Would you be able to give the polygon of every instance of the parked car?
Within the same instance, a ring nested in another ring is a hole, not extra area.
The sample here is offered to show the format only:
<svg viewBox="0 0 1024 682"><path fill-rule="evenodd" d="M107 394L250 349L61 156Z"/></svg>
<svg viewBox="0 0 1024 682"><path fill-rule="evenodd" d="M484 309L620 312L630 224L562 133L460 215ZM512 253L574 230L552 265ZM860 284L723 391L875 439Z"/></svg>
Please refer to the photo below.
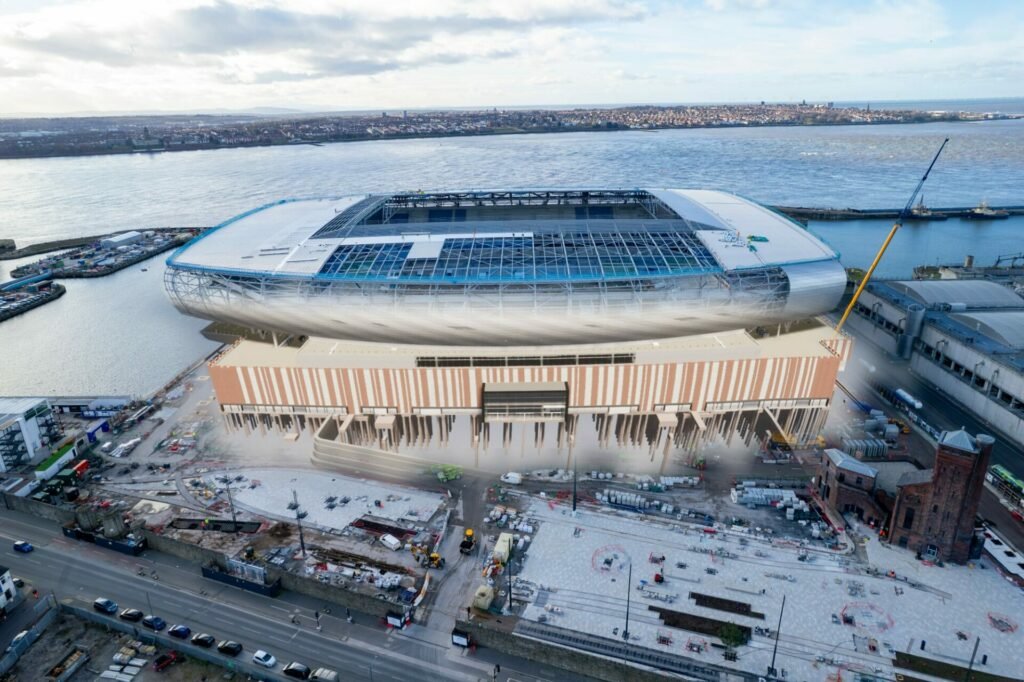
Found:
<svg viewBox="0 0 1024 682"><path fill-rule="evenodd" d="M155 660L153 666L154 670L161 671L182 660L184 657L176 651L171 650L158 656Z"/></svg>
<svg viewBox="0 0 1024 682"><path fill-rule="evenodd" d="M166 621L159 616L151 615L147 615L141 621L143 626L158 632L163 630L167 625Z"/></svg>
<svg viewBox="0 0 1024 682"><path fill-rule="evenodd" d="M253 662L267 668L274 668L277 662L275 657L268 652L261 649L256 651L256 652L253 656Z"/></svg>
<svg viewBox="0 0 1024 682"><path fill-rule="evenodd" d="M23 579L19 577L14 577L13 580L15 587L20 588L24 587L25 584Z"/></svg>
<svg viewBox="0 0 1024 682"><path fill-rule="evenodd" d="M21 641L27 637L29 633L27 630L24 630L15 635L10 644L5 651L5 653L9 652L15 648Z"/></svg>
<svg viewBox="0 0 1024 682"><path fill-rule="evenodd" d="M231 656L236 656L243 650L243 646L237 642L229 640L224 640L217 644L217 649L220 653Z"/></svg>
<svg viewBox="0 0 1024 682"><path fill-rule="evenodd" d="M191 632L190 628L184 625L177 624L170 627L167 634L178 639L186 639L190 636Z"/></svg>
<svg viewBox="0 0 1024 682"><path fill-rule="evenodd" d="M107 598L98 598L93 602L93 606L96 611L107 614L113 614L117 613L118 607L117 603Z"/></svg>
<svg viewBox="0 0 1024 682"><path fill-rule="evenodd" d="M316 681L317 682L338 682L340 678L338 673L333 670L321 667L313 671L309 678L310 682Z"/></svg>
<svg viewBox="0 0 1024 682"><path fill-rule="evenodd" d="M213 646L216 640L212 635L205 633L200 633L193 636L190 641L193 645L204 648L209 648Z"/></svg>
<svg viewBox="0 0 1024 682"><path fill-rule="evenodd" d="M34 547L30 543L26 541L15 541L13 544L13 550L17 552L25 553L29 553L33 551Z"/></svg>
<svg viewBox="0 0 1024 682"><path fill-rule="evenodd" d="M133 608L129 608L122 611L119 616L123 620L133 622L137 622L143 619L144 615L142 611Z"/></svg>
<svg viewBox="0 0 1024 682"><path fill-rule="evenodd" d="M290 662L281 672L286 676L302 680L308 680L311 674L311 671L309 667L298 662Z"/></svg>

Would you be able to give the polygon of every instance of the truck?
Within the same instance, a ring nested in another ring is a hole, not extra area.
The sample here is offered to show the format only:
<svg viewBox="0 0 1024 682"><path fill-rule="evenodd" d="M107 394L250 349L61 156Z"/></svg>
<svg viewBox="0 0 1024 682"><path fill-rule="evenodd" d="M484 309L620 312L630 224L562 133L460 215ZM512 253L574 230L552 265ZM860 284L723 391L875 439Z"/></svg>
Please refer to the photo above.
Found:
<svg viewBox="0 0 1024 682"><path fill-rule="evenodd" d="M921 409L923 405L921 401L910 394L906 390L899 388L893 392L893 395L898 402L901 402L914 409Z"/></svg>

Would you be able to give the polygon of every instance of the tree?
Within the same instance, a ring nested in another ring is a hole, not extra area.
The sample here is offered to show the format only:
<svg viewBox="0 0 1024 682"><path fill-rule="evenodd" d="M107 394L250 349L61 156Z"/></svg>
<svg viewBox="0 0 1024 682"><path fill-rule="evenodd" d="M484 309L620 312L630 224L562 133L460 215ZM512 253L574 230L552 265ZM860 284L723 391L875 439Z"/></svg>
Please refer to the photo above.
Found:
<svg viewBox="0 0 1024 682"><path fill-rule="evenodd" d="M718 630L718 635L722 642L729 648L734 648L747 643L747 638L743 631L736 625L731 623L726 623Z"/></svg>

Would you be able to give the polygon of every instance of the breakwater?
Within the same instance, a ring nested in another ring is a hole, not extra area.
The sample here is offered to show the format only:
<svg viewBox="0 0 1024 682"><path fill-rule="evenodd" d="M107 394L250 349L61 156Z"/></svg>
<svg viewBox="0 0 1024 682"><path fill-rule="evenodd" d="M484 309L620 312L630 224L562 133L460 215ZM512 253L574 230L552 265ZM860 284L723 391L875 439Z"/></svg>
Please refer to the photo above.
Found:
<svg viewBox="0 0 1024 682"><path fill-rule="evenodd" d="M23 265L10 271L13 277L23 277L44 274L48 274L56 279L90 278L106 276L159 254L182 245L199 233L202 228L167 228L163 230L148 230L134 233L135 240L119 246L105 245L99 242L100 238L91 238L88 245Z"/></svg>
<svg viewBox="0 0 1024 682"><path fill-rule="evenodd" d="M0 241L0 260L13 260L63 250L85 247L105 238L113 236L124 231L120 231L112 233L45 241L17 248L14 240L6 239ZM174 233L184 231L201 231L208 228L204 226L184 226L180 227L162 227L142 228L146 231L166 233Z"/></svg>
<svg viewBox="0 0 1024 682"><path fill-rule="evenodd" d="M59 298L66 293L65 287L57 283L50 282L46 288L35 292L24 294L20 292L8 293L0 293L0 322L15 317Z"/></svg>
<svg viewBox="0 0 1024 682"><path fill-rule="evenodd" d="M809 207L773 206L771 208L796 220L802 221L811 220L834 221L882 219L894 219L898 218L902 209L815 208ZM958 218L979 220L983 219L976 214L976 207L952 207L950 208L928 208L933 214L947 218ZM993 211L1007 214L992 219L997 219L1011 215L1024 215L1024 206L989 207ZM917 218L912 216L907 220L927 220L927 218Z"/></svg>

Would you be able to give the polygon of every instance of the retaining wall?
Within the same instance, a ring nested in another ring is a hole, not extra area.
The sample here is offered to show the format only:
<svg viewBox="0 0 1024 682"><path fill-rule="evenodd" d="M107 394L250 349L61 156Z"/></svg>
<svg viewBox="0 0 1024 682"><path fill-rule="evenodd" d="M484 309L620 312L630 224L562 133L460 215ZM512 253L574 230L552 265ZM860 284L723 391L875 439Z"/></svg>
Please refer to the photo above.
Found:
<svg viewBox="0 0 1024 682"><path fill-rule="evenodd" d="M57 507L50 504L33 500L27 497L20 497L7 493L3 493L4 503L7 509L19 511L54 521L61 525L75 520L76 516L74 511Z"/></svg>
<svg viewBox="0 0 1024 682"><path fill-rule="evenodd" d="M187 640L174 639L163 633L155 633L139 627L134 623L124 621L112 616L101 614L93 610L89 604L84 604L72 599L63 599L59 605L61 610L82 619L118 632L131 635L134 639L163 648L173 649L183 653L190 657L248 675L248 679L266 681L286 679L251 662L251 653L245 652L236 659L219 654L215 649L206 649L193 645ZM113 661L97 661L97 665L106 666Z"/></svg>
<svg viewBox="0 0 1024 682"><path fill-rule="evenodd" d="M280 578L282 588L371 615L382 617L389 611L402 610L402 605L394 599L379 599L375 596L322 582L316 579L303 577L271 566L266 566L267 576L271 582ZM142 532L150 548L195 563L200 566L213 563L225 570L226 566L223 554L206 548L157 534L144 528Z"/></svg>

